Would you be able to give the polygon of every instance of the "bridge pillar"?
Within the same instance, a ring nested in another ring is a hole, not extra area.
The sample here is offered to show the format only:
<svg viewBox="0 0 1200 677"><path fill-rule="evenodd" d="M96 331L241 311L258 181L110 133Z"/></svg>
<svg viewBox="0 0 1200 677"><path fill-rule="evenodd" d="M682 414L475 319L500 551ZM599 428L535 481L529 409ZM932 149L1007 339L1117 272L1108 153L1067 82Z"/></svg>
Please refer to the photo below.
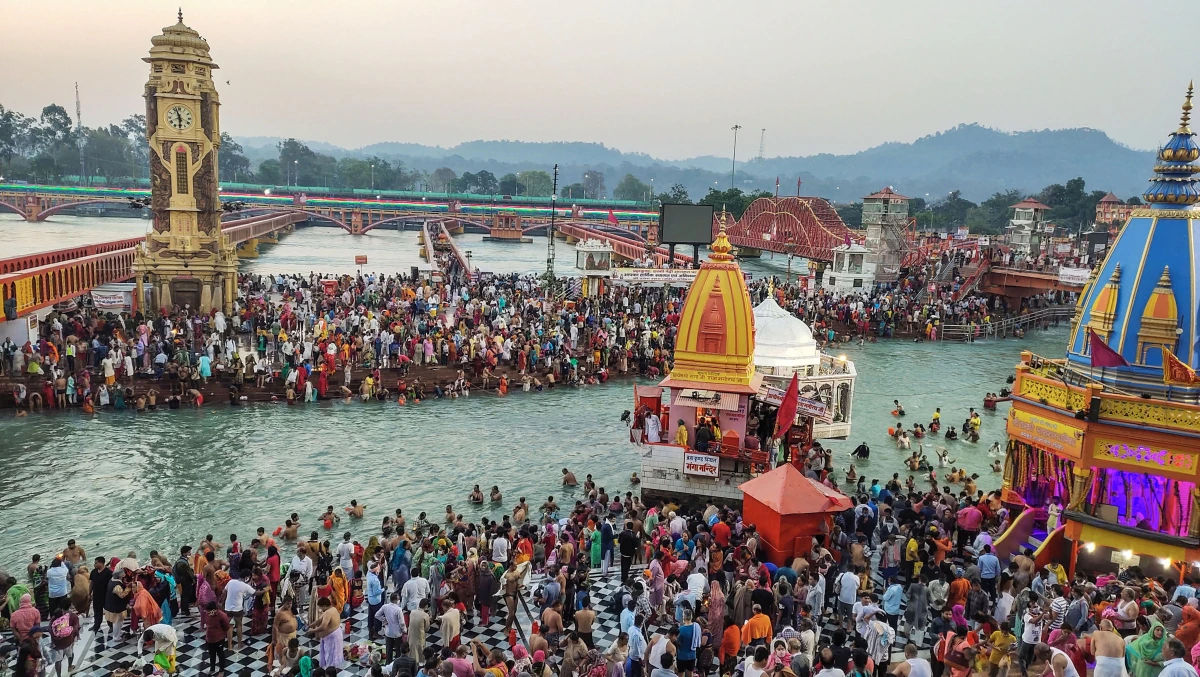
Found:
<svg viewBox="0 0 1200 677"><path fill-rule="evenodd" d="M259 238L251 238L238 245L237 252L238 259L251 259L258 258L259 254L258 250Z"/></svg>
<svg viewBox="0 0 1200 677"><path fill-rule="evenodd" d="M447 228L448 232L452 235L461 235L464 231L464 227L462 223L458 221L454 221L447 224Z"/></svg>
<svg viewBox="0 0 1200 677"><path fill-rule="evenodd" d="M350 233L355 235L359 235L363 234L363 228L364 224L363 211L356 210L351 213L350 227L351 227Z"/></svg>
<svg viewBox="0 0 1200 677"><path fill-rule="evenodd" d="M36 222L40 220L40 215L42 211L39 198L31 196L27 198L25 205L24 217L27 222Z"/></svg>

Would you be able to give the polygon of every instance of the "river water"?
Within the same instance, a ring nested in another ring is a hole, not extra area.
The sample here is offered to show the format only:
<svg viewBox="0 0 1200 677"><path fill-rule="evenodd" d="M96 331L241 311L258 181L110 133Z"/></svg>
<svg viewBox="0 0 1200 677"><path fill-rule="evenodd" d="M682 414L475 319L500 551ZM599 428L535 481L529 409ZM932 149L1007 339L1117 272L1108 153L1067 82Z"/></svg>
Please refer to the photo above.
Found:
<svg viewBox="0 0 1200 677"><path fill-rule="evenodd" d="M559 468L570 467L580 479L589 472L611 493L629 491L629 473L639 468L639 457L618 417L632 405L631 380L604 385L498 397L480 392L456 401L432 401L410 406L332 402L292 407L267 404L230 410L220 406L143 415L109 412L90 417L69 413L0 419L0 564L23 565L31 553L51 554L73 536L91 553L119 554L131 548L171 550L211 533L222 539L230 533L249 534L259 525L271 530L294 510L310 528L327 504L340 508L354 498L368 506L368 524L351 526L366 533L384 513L400 507L413 518L422 510L439 519L447 502L469 517L501 515L523 494L536 506L550 493L573 501L579 492L561 489ZM980 410L984 392L1001 390L1024 348L1045 355L1060 355L1067 336L1065 326L1026 337L963 345L891 341L844 349L858 368L851 438L832 442L839 470L846 466L850 450L863 440L873 448L872 459L858 465L865 476L885 480L894 472L904 472L903 455L887 435L893 398L901 400L907 411L906 423L927 422L935 407L942 407L943 424L959 426L972 405ZM262 272L354 271L353 253L371 255L370 270L406 270L416 263L415 232L375 231L359 240L334 229L308 228L288 236L245 267ZM144 233L144 220L61 217L34 225L0 214L5 256ZM461 242L481 268L501 272L536 272L545 262L545 239L524 245L483 243L478 235L464 235ZM948 442L957 464L981 475L980 488L998 487L1001 475L990 472L986 451L993 441L1004 441L1005 404L996 412L984 411L980 443ZM464 498L474 484L503 489L503 505L473 509ZM782 273L787 261L783 257L744 264L754 274Z"/></svg>

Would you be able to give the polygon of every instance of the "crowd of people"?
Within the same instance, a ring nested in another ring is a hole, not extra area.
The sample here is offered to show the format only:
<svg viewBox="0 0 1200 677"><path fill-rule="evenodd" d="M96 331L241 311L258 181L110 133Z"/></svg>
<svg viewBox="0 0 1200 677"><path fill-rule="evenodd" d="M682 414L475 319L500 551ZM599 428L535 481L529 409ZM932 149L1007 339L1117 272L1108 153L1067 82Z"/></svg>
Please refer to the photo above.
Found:
<svg viewBox="0 0 1200 677"><path fill-rule="evenodd" d="M808 323L820 343L876 340L880 338L907 337L936 341L944 325L965 325L979 328L1003 318L1074 301L1070 293L1052 292L1035 295L1025 300L1019 308L1010 308L1005 298L965 288L969 280L968 269L977 270L981 260L995 261L997 265L1012 258L996 250L961 249L943 254L940 260L907 269L895 283L853 293L845 293L823 287L814 289L799 281L771 286L782 292L780 304ZM750 289L757 299L767 295L768 280L753 282Z"/></svg>
<svg viewBox="0 0 1200 677"><path fill-rule="evenodd" d="M70 670L75 641L89 624L97 653L132 642L146 657L137 674L175 673L184 627L204 634L204 672L222 675L231 652L263 673L325 677L355 670L374 675L625 677L719 675L786 677L926 677L1044 673L1072 677L1132 674L1136 677L1196 675L1190 664L1200 659L1200 620L1196 581L1146 577L1135 565L1112 575L1076 571L1073 580L1057 561L1039 567L1028 549L1003 562L994 545L1011 518L998 493L934 484L926 490L892 480L845 486L852 502L802 555L780 567L769 561L759 532L736 509L711 502L689 507L609 491L562 469L563 505L550 495L538 508L522 497L501 520L467 521L449 504L441 516L420 512L414 521L400 508L372 518L366 505L326 506L313 527L294 512L274 531L262 526L250 539L205 537L200 543L164 544L162 550L107 552L93 558L73 539L45 561L35 553L20 576L0 571L7 635L17 647L16 674L23 677ZM817 452L801 460L810 476L829 472L828 458ZM601 616L619 618L619 633L611 641L600 626ZM485 632L502 619L505 639ZM266 650L250 649L253 637L266 641ZM613 576L619 586L601 588Z"/></svg>
<svg viewBox="0 0 1200 677"><path fill-rule="evenodd" d="M88 412L103 407L144 411L161 407L200 406L218 385L233 405L261 398L298 403L334 398L393 401L403 404L429 398L467 396L473 388L505 394L511 389L529 390L604 382L614 374L662 375L668 368L683 289L654 287L613 287L601 297L547 295L536 277L511 275L474 282L435 283L402 275L319 276L311 275L241 276L234 314L197 312L187 307L152 314L110 314L87 308L52 313L42 324L39 341L18 345L9 338L0 344L0 374L8 375L11 396L19 411L79 407Z"/></svg>

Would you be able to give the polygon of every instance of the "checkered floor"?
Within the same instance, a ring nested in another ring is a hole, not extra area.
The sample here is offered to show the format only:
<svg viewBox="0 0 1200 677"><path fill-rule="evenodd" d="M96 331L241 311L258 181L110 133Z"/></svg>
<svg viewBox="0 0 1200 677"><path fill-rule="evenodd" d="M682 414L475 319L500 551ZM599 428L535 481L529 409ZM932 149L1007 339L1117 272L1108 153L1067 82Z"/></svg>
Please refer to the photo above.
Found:
<svg viewBox="0 0 1200 677"><path fill-rule="evenodd" d="M104 631L97 639L90 631L91 618L84 619L85 632L75 647L76 674L82 677L108 677L114 669L132 667L140 658L151 659L151 653L140 653L140 648L126 636L125 643L100 647L99 639L104 639ZM620 588L616 569L606 581L593 571L590 593L597 615L593 635L595 645L603 650L619 635L619 618L611 600ZM179 635L177 658L181 676L205 674L204 636L194 611L192 617L175 619L174 625ZM227 653L226 675L238 675L245 667L251 677L264 677L265 654L270 635L246 636L244 649ZM502 609L498 614L494 611L487 627L475 625L463 631L463 640L478 639L487 645L508 648L508 639L504 627L504 617ZM362 605L353 616L350 636L346 640L347 644L356 644L367 637L367 605ZM543 580L536 575L525 588L528 606L535 614L538 608L533 604L532 595ZM303 648L315 656L318 643L301 632L299 636ZM528 637L532 622L523 609L518 609L518 623ZM363 675L368 673L367 667L347 664L340 674ZM427 638L428 646L440 646L441 636L436 631ZM244 632L248 630L250 618L245 618Z"/></svg>
<svg viewBox="0 0 1200 677"><path fill-rule="evenodd" d="M97 637L90 632L91 618L83 621L85 630L75 649L76 674L82 677L108 677L114 669L131 667L141 658L148 661L152 656L148 653L141 653L140 648L127 638L123 644L102 646ZM608 647L619 635L619 616L612 598L621 589L616 571L607 579L602 579L597 571L592 571L590 596L597 614L593 635L595 645L602 650ZM175 620L174 625L179 635L177 659L181 676L205 674L204 636L194 612L191 617ZM227 653L226 674L236 675L248 668L250 677L264 677L265 654L269 633L251 637L247 633L244 649ZM463 639L478 639L490 646L509 647L504 627L504 617L502 612L492 614L491 623L485 627L474 625L463 632ZM926 654L931 642L926 632L909 637L902 621L893 652L893 658L901 657L905 643L912 641ZM366 608L364 604L353 616L350 636L346 640L347 644L356 644L366 637ZM829 643L837 626L832 619L832 614L826 613L821 630L821 642ZM531 596L543 580L536 575L525 588L529 608L537 613ZM524 609L518 609L518 622L527 637L530 633L531 621ZM884 590L884 581L878 571L877 558L872 563L872 575L878 591ZM365 675L369 670L364 666L347 664L342 673L353 675ZM303 632L299 635L302 646L315 656L317 642L305 636ZM442 638L435 632L428 637L429 646L439 646ZM250 618L246 618L243 631L248 631ZM16 660L14 651L9 660ZM645 567L636 566L635 571Z"/></svg>

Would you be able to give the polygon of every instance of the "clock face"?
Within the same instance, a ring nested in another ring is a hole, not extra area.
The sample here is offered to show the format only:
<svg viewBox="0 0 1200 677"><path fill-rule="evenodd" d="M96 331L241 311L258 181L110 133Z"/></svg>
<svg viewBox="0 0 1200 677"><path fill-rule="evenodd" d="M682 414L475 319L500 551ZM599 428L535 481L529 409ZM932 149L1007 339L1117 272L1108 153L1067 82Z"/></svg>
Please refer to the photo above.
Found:
<svg viewBox="0 0 1200 677"><path fill-rule="evenodd" d="M168 109L166 116L167 125L177 130L183 130L188 128L192 125L193 119L192 112L186 106L176 105Z"/></svg>

